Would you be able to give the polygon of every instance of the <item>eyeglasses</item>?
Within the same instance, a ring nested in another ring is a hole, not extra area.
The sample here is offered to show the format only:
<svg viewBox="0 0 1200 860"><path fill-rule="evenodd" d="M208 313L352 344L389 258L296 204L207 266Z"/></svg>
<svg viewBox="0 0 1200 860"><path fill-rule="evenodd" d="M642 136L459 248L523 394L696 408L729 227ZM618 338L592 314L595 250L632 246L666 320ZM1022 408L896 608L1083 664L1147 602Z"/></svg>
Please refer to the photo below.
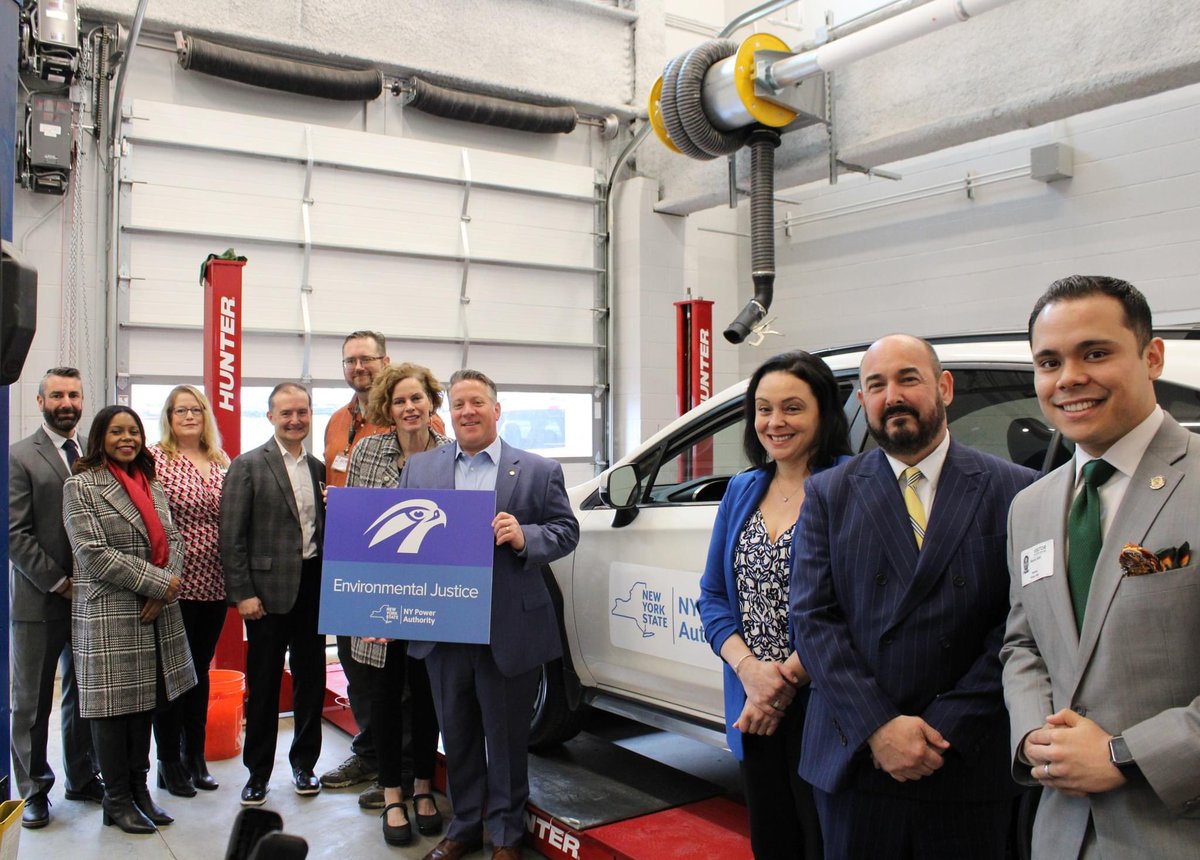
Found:
<svg viewBox="0 0 1200 860"><path fill-rule="evenodd" d="M172 409L172 414L176 417L184 418L190 415L199 416L203 415L204 410L200 407L176 407Z"/></svg>
<svg viewBox="0 0 1200 860"><path fill-rule="evenodd" d="M348 369L360 364L364 366L368 364L381 361L385 356L366 356L362 357L344 358L341 363L343 367Z"/></svg>

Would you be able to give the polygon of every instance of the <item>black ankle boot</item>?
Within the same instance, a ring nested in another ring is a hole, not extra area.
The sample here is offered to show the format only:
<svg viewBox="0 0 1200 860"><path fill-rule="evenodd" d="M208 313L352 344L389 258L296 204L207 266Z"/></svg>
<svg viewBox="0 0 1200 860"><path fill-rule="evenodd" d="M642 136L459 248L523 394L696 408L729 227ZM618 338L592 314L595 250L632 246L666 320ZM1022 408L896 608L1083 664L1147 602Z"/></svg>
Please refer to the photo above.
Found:
<svg viewBox="0 0 1200 860"><path fill-rule="evenodd" d="M131 834L150 834L156 832L156 825L135 805L132 795L115 796L107 793L102 802L104 826L115 824L125 832Z"/></svg>
<svg viewBox="0 0 1200 860"><path fill-rule="evenodd" d="M191 775L181 761L158 761L157 782L159 788L163 788L173 795L183 797L192 797L196 795L196 789L192 781Z"/></svg>
<svg viewBox="0 0 1200 860"><path fill-rule="evenodd" d="M203 755L189 757L187 765L194 787L201 790L210 791L218 789L219 784L209 772L206 761Z"/></svg>
<svg viewBox="0 0 1200 860"><path fill-rule="evenodd" d="M134 803L144 816L156 825L161 826L170 824L174 821L173 817L155 803L146 786L142 784L141 786L134 786L131 790Z"/></svg>

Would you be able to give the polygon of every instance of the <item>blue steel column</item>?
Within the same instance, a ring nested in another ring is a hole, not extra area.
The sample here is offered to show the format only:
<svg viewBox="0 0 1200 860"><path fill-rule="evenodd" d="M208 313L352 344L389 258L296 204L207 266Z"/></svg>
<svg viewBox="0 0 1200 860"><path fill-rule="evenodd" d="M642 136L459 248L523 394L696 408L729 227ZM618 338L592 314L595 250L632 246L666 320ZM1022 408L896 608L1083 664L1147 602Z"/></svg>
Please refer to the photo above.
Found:
<svg viewBox="0 0 1200 860"><path fill-rule="evenodd" d="M10 438L9 387L0 385L0 517L4 526L0 530L0 613L0 686L2 692L0 714L0 732L2 752L0 759L0 801L10 797L11 745L10 665L9 660L10 639L9 582L9 499L8 495L9 475L8 451ZM11 242L13 234L13 206L15 159L14 151L17 91L18 6L15 0L0 0L0 119L0 237Z"/></svg>

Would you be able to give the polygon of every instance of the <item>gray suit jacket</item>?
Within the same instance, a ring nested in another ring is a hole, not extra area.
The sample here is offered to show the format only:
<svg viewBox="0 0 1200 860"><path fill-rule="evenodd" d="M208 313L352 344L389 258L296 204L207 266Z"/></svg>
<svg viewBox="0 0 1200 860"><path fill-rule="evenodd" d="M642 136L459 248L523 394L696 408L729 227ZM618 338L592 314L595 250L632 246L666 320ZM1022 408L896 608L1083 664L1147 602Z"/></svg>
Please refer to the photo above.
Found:
<svg viewBox="0 0 1200 860"><path fill-rule="evenodd" d="M71 477L64 486L64 519L75 561L72 630L75 665L81 713L84 718L100 718L151 711L156 705L156 685L160 660L168 700L173 700L196 684L196 677L177 600L167 604L153 624L141 623L139 616L145 598L163 598L172 576L181 576L185 549L183 541L171 520L165 493L157 481L150 483L155 507L171 548L165 569L150 564L151 549L144 522L123 486L105 469L92 469Z"/></svg>
<svg viewBox="0 0 1200 860"><path fill-rule="evenodd" d="M228 599L234 603L257 596L268 614L284 614L291 610L299 593L303 556L303 540L299 514L291 484L275 437L265 444L234 459L226 475L221 502L220 544ZM325 508L320 487L325 475L323 462L305 454L312 480L317 523L315 539L319 550L322 544Z"/></svg>
<svg viewBox="0 0 1200 860"><path fill-rule="evenodd" d="M542 566L571 552L578 542L579 527L565 491L562 469L556 462L502 443L496 483L496 510L512 514L521 525L526 540L525 555L520 557L509 545L494 548L490 649L502 674L513 677L561 656L561 639L552 600L541 574ZM456 445L452 444L411 456L400 476L400 487L439 489L454 489ZM418 659L429 655L435 643L411 641L408 654Z"/></svg>
<svg viewBox="0 0 1200 860"><path fill-rule="evenodd" d="M54 443L41 427L30 436L12 445L9 452L10 478L10 554L12 563L10 580L11 618L15 621L38 622L70 619L71 602L50 590L63 578L72 574L71 550L63 524L63 484L70 475Z"/></svg>
<svg viewBox="0 0 1200 860"><path fill-rule="evenodd" d="M1050 714L1069 707L1093 720L1110 733L1122 733L1142 773L1117 790L1076 799L1053 790L1044 792L1034 829L1034 857L1077 857L1091 813L1102 855L1193 859L1200 850L1200 580L1199 566L1136 577L1123 577L1117 560L1124 543L1135 543L1154 551L1188 541L1200 547L1200 441L1168 416L1143 457L1109 529L1095 569L1082 630L1077 634L1065 570L1065 523L1074 488L1074 463L1067 463L1017 496L1010 512L1009 549L1011 607L1003 650L1005 696L1010 710L1014 777L1030 785L1029 768L1015 760L1022 739ZM1053 575L1021 587L1022 550L1053 539Z"/></svg>

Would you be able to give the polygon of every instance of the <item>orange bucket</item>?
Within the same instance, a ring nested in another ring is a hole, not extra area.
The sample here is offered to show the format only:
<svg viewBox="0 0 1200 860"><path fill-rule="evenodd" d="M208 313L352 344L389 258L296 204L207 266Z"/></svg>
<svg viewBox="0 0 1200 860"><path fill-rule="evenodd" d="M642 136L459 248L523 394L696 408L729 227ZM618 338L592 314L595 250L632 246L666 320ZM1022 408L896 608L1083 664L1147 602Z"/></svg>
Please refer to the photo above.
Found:
<svg viewBox="0 0 1200 860"><path fill-rule="evenodd" d="M210 688L205 746L206 760L219 760L231 758L241 753L243 743L244 703L246 686L244 673L238 671L214 669L209 671Z"/></svg>

